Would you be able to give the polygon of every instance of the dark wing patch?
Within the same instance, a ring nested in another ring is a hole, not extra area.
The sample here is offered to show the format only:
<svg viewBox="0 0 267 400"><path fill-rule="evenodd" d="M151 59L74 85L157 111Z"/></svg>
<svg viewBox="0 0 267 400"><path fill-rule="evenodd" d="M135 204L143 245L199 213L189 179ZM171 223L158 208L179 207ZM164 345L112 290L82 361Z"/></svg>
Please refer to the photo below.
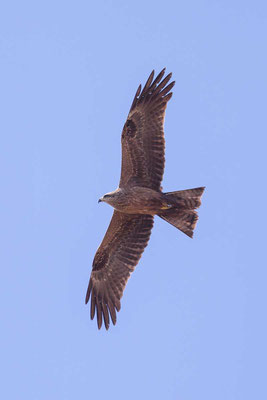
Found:
<svg viewBox="0 0 267 400"><path fill-rule="evenodd" d="M172 74L168 74L162 81L165 69L160 72L153 82L154 70L150 75L141 93L141 85L139 86L135 96L126 122L123 129L122 136L122 159L120 187L126 187L136 183L140 186L151 188L155 190L160 190L160 186L163 176L165 160L165 143L163 126L166 107L168 101L172 95L171 90L176 82L167 83L170 81Z"/></svg>
<svg viewBox="0 0 267 400"><path fill-rule="evenodd" d="M125 137L129 138L133 138L135 135L137 130L136 125L133 121L134 120L128 119L125 124L123 130L122 134L123 140Z"/></svg>
<svg viewBox="0 0 267 400"><path fill-rule="evenodd" d="M105 236L101 244L96 253L93 263L93 267L86 296L86 303L91 299L91 319L93 319L96 311L97 317L98 328L101 328L103 319L107 330L109 328L110 318L115 326L116 320L116 310L120 311L120 300L123 294L124 289L130 276L138 262L149 240L153 223L153 217L149 215L129 215L115 211Z"/></svg>

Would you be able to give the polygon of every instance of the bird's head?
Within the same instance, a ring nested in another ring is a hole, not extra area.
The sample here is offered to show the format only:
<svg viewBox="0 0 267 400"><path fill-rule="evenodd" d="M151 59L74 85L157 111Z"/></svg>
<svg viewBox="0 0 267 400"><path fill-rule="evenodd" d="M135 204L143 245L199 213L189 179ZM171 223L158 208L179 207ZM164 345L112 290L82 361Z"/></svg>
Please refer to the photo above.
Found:
<svg viewBox="0 0 267 400"><path fill-rule="evenodd" d="M116 202L116 198L118 197L120 190L121 189L116 189L115 191L111 192L108 193L102 196L98 201L98 203L103 202L105 202L111 205L113 205L114 199Z"/></svg>
<svg viewBox="0 0 267 400"><path fill-rule="evenodd" d="M101 197L98 201L98 203L103 202L107 202L107 204L110 198L111 198L111 194L105 194L105 195Z"/></svg>

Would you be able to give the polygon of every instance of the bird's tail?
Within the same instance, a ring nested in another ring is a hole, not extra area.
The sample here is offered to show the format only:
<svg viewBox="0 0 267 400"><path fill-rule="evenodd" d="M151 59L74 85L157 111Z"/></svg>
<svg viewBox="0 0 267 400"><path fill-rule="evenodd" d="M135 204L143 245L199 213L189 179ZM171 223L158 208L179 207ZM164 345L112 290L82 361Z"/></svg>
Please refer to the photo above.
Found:
<svg viewBox="0 0 267 400"><path fill-rule="evenodd" d="M196 225L198 218L197 212L194 210L201 205L201 197L205 188L204 186L197 188L179 191L164 193L165 198L171 207L168 209L160 212L157 215L171 224L183 232L187 235L192 238L194 229Z"/></svg>

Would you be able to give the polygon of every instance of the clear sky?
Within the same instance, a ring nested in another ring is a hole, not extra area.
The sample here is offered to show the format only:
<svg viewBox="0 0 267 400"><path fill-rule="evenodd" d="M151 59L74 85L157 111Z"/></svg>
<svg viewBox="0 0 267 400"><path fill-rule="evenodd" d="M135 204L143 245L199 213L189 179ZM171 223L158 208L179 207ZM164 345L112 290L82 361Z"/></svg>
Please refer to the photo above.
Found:
<svg viewBox="0 0 267 400"><path fill-rule="evenodd" d="M2 398L15 400L96 399L246 400L267 398L266 381L266 279L266 197L267 1L190 0L186 1L48 1L8 1L0 5L0 63L1 201L1 328ZM167 191L206 186L194 241L157 217L149 245L125 290L117 325L108 331L97 329L96 322L89 319L89 308L84 302L94 254L107 228L113 210L108 205L96 203L99 197L117 187L120 173L120 134L138 83L144 83L153 68L157 72L164 67L173 72L176 83L173 97L168 106L165 120L166 164L163 187Z"/></svg>

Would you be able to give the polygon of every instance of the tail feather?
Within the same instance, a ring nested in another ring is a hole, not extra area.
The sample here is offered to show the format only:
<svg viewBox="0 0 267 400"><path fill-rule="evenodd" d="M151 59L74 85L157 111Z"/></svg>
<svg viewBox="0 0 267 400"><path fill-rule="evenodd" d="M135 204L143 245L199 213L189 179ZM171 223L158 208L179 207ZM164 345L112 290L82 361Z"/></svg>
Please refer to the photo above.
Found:
<svg viewBox="0 0 267 400"><path fill-rule="evenodd" d="M193 234L198 218L197 212L194 210L201 205L201 197L205 188L203 187L193 189L164 193L165 197L170 204L170 208L159 213L158 212L158 216L165 220L180 230L187 235L192 238Z"/></svg>
<svg viewBox="0 0 267 400"><path fill-rule="evenodd" d="M169 201L172 205L181 207L181 206L187 209L193 209L198 208L201 204L201 197L204 191L205 187L201 187L197 188L172 192L164 193L165 198Z"/></svg>
<svg viewBox="0 0 267 400"><path fill-rule="evenodd" d="M185 210L180 211L176 208L172 208L168 210L157 215L168 222L180 230L188 236L192 238L194 232L193 232L197 222L198 218L197 212L192 210L185 211Z"/></svg>

